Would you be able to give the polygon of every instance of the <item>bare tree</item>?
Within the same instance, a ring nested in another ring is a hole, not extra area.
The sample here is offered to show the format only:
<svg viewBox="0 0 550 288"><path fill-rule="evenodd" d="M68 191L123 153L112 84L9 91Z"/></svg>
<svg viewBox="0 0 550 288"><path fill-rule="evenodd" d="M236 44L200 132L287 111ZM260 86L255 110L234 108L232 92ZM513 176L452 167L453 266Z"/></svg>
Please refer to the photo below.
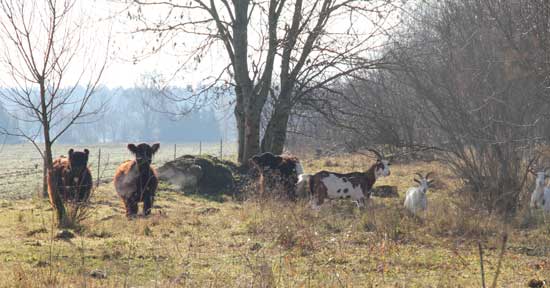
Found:
<svg viewBox="0 0 550 288"><path fill-rule="evenodd" d="M96 48L91 46L84 34L84 17L76 17L76 0L50 0L41 2L20 0L0 0L0 40L4 47L0 55L0 65L11 79L2 84L7 87L1 91L2 100L10 108L12 115L20 121L32 124L33 129L28 130L20 128L14 129L0 128L0 133L22 137L31 142L44 160L44 187L43 196L47 196L46 176L48 170L52 168L52 146L64 132L74 125L88 120L101 111L103 105L90 109L88 105L96 90L106 64L107 55L100 61L90 53ZM54 199L56 203L61 201L58 194ZM106 43L110 42L106 37Z"/></svg>
<svg viewBox="0 0 550 288"><path fill-rule="evenodd" d="M294 106L307 93L355 71L375 66L376 61L368 61L367 52L374 52L372 39L379 35L381 23L387 20L390 10L389 1L309 0L231 1L226 0L214 1L195 0L189 1L152 1L136 0L137 7L128 16L142 25L137 31L158 33L155 50L173 44L177 35L193 35L197 42L187 60L200 61L211 50L222 51L228 61L228 65L215 64L220 67L219 77L214 77L214 84L225 76L234 89L236 96L234 112L238 130L238 159L242 164L253 155L261 151L282 152L285 143L288 121ZM167 9L160 21L151 21L144 9L153 6ZM261 124L262 114L268 98L272 104L262 138Z"/></svg>

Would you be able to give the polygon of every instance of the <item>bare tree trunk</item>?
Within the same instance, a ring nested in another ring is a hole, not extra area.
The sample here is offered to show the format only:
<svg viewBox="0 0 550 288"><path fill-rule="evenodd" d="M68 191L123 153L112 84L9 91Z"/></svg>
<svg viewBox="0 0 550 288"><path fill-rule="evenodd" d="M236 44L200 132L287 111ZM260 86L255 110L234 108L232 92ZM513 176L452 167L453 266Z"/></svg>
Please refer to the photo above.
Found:
<svg viewBox="0 0 550 288"><path fill-rule="evenodd" d="M44 169L43 188L42 195L44 198L48 197L47 176L48 170L52 170L53 166L52 151L51 147L52 145L50 137L50 125L49 121L47 108L46 103L46 90L44 80L42 78L39 84L40 85L41 113L41 118L43 130L44 144Z"/></svg>
<svg viewBox="0 0 550 288"><path fill-rule="evenodd" d="M265 152L271 152L275 154L282 154L286 140L286 135L289 117L291 112L290 97L285 96L281 95L275 107L272 115L267 126L264 137L262 140L261 150Z"/></svg>
<svg viewBox="0 0 550 288"><path fill-rule="evenodd" d="M56 172L53 169L52 143L50 135L50 126L49 117L46 101L46 91L43 79L40 84L41 113L44 141L44 170L46 175ZM56 213L57 223L58 227L64 227L68 225L66 210L63 202L58 192L57 183L56 181L51 190L52 191L48 191L47 177L44 177L44 186L43 196L48 197L49 195L50 202Z"/></svg>
<svg viewBox="0 0 550 288"><path fill-rule="evenodd" d="M234 109L234 113L236 121L238 138L238 163L245 163L246 159L244 159L245 142L244 115L243 99L242 91L238 85L235 88L236 99L237 98L236 104Z"/></svg>

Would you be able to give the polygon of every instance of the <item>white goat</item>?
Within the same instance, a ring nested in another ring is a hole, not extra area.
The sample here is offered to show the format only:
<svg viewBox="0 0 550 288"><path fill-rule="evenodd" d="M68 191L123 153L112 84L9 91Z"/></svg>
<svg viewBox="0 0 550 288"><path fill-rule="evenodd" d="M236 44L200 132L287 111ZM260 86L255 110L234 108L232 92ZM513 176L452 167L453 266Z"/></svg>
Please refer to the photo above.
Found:
<svg viewBox="0 0 550 288"><path fill-rule="evenodd" d="M544 210L546 213L550 213L550 186L549 188L548 186L544 188L544 195L542 203L543 205Z"/></svg>
<svg viewBox="0 0 550 288"><path fill-rule="evenodd" d="M298 198L306 198L308 195L309 189L308 184L310 179L312 175L310 174L305 174L304 171L303 167L299 161L296 165L296 172L298 176L298 181L296 185L296 194Z"/></svg>
<svg viewBox="0 0 550 288"><path fill-rule="evenodd" d="M406 197L404 203L405 208L413 214L417 214L418 212L426 210L427 206L427 200L426 193L430 185L432 184L433 180L429 179L432 172L430 172L423 176L419 173L415 173L420 177L420 180L415 178L414 177L414 181L420 185L417 187L412 187L407 190Z"/></svg>
<svg viewBox="0 0 550 288"><path fill-rule="evenodd" d="M309 195L309 184L312 174L305 174L303 173L298 175L298 181L296 185L296 194L298 198L307 198Z"/></svg>
<svg viewBox="0 0 550 288"><path fill-rule="evenodd" d="M528 170L536 176L536 180L535 183L536 185L534 190L532 193L530 201L530 207L531 209L535 209L543 207L544 203L543 205L545 194L545 190L549 188L547 186L545 189L545 179L546 179L548 175L547 176L546 168L545 170L536 172L533 171L535 170ZM550 191L547 193L550 194Z"/></svg>

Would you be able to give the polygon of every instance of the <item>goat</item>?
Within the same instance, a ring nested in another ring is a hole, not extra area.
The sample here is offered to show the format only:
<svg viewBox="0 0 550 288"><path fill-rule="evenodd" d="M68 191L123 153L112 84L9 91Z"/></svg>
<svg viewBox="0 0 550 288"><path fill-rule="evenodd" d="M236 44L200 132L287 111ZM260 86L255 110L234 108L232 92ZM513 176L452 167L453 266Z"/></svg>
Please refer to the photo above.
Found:
<svg viewBox="0 0 550 288"><path fill-rule="evenodd" d="M85 148L83 152L71 150L68 151L68 157L61 156L53 161L53 168L47 175L48 192L52 205L54 205L53 190L56 189L63 202L79 202L79 203L88 201L91 191L93 182L90 170L87 166L89 155L89 150Z"/></svg>
<svg viewBox="0 0 550 288"><path fill-rule="evenodd" d="M544 189L543 201L542 202L543 208L546 213L550 213L550 187L546 186Z"/></svg>
<svg viewBox="0 0 550 288"><path fill-rule="evenodd" d="M377 161L365 172L355 172L344 174L326 171L321 171L309 177L310 191L312 198L312 207L318 209L323 203L325 199L335 199L350 198L357 202L357 206L361 208L365 206L365 199L370 197L371 190L374 184L379 177L390 176L390 162L384 158L382 154L373 149L368 149L377 155Z"/></svg>
<svg viewBox="0 0 550 288"><path fill-rule="evenodd" d="M158 177L156 169L151 166L153 156L158 150L161 144L157 143L150 145L143 143L138 145L130 144L127 147L130 152L135 155L135 160L128 160L121 164L115 172L114 183L117 193L123 201L125 206L127 216L135 216L138 211L138 203L143 201L143 212L145 216L151 212L158 183Z"/></svg>
<svg viewBox="0 0 550 288"><path fill-rule="evenodd" d="M416 216L417 212L426 210L427 206L427 198L426 194L429 187L433 182L435 180L429 178L434 173L430 172L423 176L419 173L415 173L421 178L419 179L412 179L420 185L417 187L412 187L407 190L406 197L404 203L405 208L410 212Z"/></svg>
<svg viewBox="0 0 550 288"><path fill-rule="evenodd" d="M548 188L545 188L545 181L548 176L547 169L546 169L536 172L530 168L529 171L530 172L536 176L535 185L536 185L531 195L530 204L530 208L532 209L536 209L544 206L545 190ZM549 193L550 195L550 190Z"/></svg>
<svg viewBox="0 0 550 288"><path fill-rule="evenodd" d="M298 175L298 181L296 185L296 194L298 198L304 198L308 196L309 186L309 184L311 180L312 174L307 174L303 173Z"/></svg>

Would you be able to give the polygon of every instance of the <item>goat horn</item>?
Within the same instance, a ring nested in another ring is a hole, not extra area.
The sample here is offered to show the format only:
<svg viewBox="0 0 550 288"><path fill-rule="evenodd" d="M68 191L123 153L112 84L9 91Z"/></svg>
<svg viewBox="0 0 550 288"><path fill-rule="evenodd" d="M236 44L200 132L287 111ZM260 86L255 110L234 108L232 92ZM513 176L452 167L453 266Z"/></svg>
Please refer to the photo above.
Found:
<svg viewBox="0 0 550 288"><path fill-rule="evenodd" d="M365 148L369 151L373 152L378 158L380 160L384 159L384 157L381 153L376 150L372 148Z"/></svg>
<svg viewBox="0 0 550 288"><path fill-rule="evenodd" d="M421 179L425 177L419 172L414 173L417 175L418 175Z"/></svg>
<svg viewBox="0 0 550 288"><path fill-rule="evenodd" d="M430 172L427 173L425 177L426 179L430 178L430 176L434 174L431 170Z"/></svg>

